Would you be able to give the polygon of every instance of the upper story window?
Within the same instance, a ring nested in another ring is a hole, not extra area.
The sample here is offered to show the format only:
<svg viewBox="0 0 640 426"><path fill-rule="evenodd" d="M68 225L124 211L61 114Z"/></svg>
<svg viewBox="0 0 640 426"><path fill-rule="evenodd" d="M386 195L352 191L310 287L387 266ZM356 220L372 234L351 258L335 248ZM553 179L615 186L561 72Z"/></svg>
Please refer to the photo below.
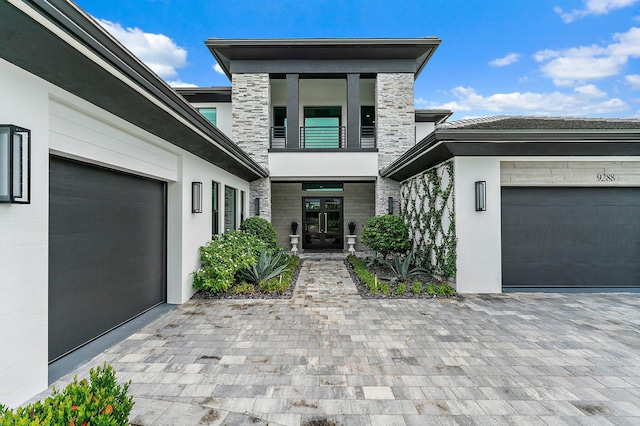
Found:
<svg viewBox="0 0 640 426"><path fill-rule="evenodd" d="M215 126L217 126L217 112L216 108L210 107L206 108L198 108L198 111L208 120Z"/></svg>

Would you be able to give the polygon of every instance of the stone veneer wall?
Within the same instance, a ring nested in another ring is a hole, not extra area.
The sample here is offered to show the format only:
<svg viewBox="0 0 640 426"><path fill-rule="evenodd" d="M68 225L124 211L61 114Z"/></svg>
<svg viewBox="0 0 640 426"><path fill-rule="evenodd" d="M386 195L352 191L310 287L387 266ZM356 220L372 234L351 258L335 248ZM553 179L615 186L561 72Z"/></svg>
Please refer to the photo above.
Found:
<svg viewBox="0 0 640 426"><path fill-rule="evenodd" d="M636 161L623 162L617 161L502 161L500 165L501 169L501 186L635 186L640 185L640 162Z"/></svg>
<svg viewBox="0 0 640 426"><path fill-rule="evenodd" d="M378 160L378 169L388 166L395 159L415 144L414 76L412 73L379 73L376 80L376 113L377 141L379 153ZM389 179L378 177L376 184L376 204L375 215L382 215L388 212L388 197L392 197L397 201L393 211L398 214L397 208L400 195L400 187L398 183Z"/></svg>
<svg viewBox="0 0 640 426"><path fill-rule="evenodd" d="M232 74L232 96L233 140L257 162L263 167L268 168L268 156L270 129L270 83L268 74ZM260 199L260 216L271 221L271 187L269 178L263 178L250 183L249 208L249 216L255 216L254 202L256 197Z"/></svg>
<svg viewBox="0 0 640 426"><path fill-rule="evenodd" d="M325 192L319 193L303 192L301 182L291 183L272 183L273 206L272 211L272 222L278 233L278 243L286 248L290 248L289 235L291 233L290 224L293 219L299 223L298 234L302 234L302 198L315 196L324 197L343 197L343 231L345 236L348 234L348 223L352 220L356 221L356 235L360 235L368 218L374 215L374 182L360 182L356 183L344 182L344 192ZM368 250L368 247L361 243L360 238L357 238L356 250ZM347 248L345 237L345 243L343 248Z"/></svg>

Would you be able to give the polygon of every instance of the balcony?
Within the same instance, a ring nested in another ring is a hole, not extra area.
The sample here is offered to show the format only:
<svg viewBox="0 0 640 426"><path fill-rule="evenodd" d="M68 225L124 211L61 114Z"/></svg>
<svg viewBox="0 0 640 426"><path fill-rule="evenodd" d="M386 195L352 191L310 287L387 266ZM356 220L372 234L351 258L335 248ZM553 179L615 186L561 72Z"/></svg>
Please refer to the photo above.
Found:
<svg viewBox="0 0 640 426"><path fill-rule="evenodd" d="M360 138L357 145L353 146L348 146L347 141L347 130L346 126L312 126L300 127L299 142L298 146L293 147L287 145L287 130L285 126L271 126L270 143L270 149L305 150L317 149L319 150L354 149L366 149L373 150L377 147L376 138L376 130L375 126L364 126L360 127Z"/></svg>

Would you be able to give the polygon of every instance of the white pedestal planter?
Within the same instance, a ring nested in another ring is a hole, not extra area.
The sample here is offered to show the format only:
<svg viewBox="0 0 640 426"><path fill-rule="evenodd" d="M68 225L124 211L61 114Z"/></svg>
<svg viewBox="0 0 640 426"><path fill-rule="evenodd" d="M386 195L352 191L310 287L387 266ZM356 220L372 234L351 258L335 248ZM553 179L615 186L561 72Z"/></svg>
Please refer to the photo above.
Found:
<svg viewBox="0 0 640 426"><path fill-rule="evenodd" d="M355 235L347 235L347 243L349 247L348 251L351 253L353 253L355 252L355 248L354 247L356 243L356 240L357 236Z"/></svg>
<svg viewBox="0 0 640 426"><path fill-rule="evenodd" d="M299 235L289 235L290 238L291 250L292 255L297 255L298 249L297 247L299 243Z"/></svg>

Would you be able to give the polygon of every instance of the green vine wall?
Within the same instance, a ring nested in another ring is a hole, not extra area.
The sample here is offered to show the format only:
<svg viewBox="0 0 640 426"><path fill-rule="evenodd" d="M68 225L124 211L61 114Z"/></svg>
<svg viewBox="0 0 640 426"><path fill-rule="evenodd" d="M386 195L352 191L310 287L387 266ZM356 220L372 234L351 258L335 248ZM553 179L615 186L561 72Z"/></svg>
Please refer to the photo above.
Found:
<svg viewBox="0 0 640 426"><path fill-rule="evenodd" d="M420 266L433 268L435 273L444 277L456 277L456 243L454 193L454 166L453 161L448 161L411 178L401 183L401 213L409 229L410 235L413 239L413 253L416 264Z"/></svg>

